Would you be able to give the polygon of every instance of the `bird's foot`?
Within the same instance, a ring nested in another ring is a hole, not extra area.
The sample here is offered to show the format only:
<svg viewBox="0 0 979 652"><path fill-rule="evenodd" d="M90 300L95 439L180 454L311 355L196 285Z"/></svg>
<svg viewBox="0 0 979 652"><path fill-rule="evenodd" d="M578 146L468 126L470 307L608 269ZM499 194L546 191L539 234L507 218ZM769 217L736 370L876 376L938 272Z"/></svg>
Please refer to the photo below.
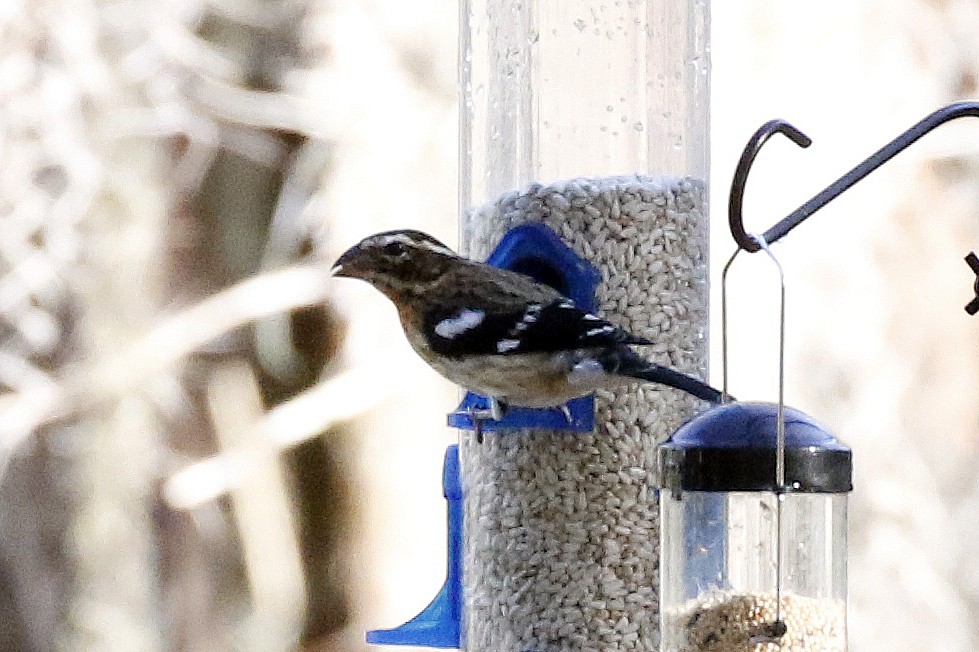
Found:
<svg viewBox="0 0 979 652"><path fill-rule="evenodd" d="M505 415L508 407L498 399L490 397L488 400L489 404L487 408L479 409L474 408L469 410L469 416L474 426L477 443L482 444L484 439L483 436L483 422L489 420L500 421Z"/></svg>
<svg viewBox="0 0 979 652"><path fill-rule="evenodd" d="M573 422L573 418L569 406L565 403L560 406L559 408L564 416L568 425L571 425Z"/></svg>
<svg viewBox="0 0 979 652"><path fill-rule="evenodd" d="M489 409L492 419L498 421L502 420L507 410L506 405L498 399L491 397L489 400Z"/></svg>

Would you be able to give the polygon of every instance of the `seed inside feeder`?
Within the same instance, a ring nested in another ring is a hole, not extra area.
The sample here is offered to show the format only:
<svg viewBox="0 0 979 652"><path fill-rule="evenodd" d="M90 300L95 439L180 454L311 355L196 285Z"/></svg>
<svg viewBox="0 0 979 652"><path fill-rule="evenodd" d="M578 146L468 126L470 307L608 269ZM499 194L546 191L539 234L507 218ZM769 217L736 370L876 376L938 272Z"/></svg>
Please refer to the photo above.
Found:
<svg viewBox="0 0 979 652"><path fill-rule="evenodd" d="M775 595L771 593L742 593L718 591L706 594L665 614L666 636L672 643L667 652L846 652L846 633L845 602L839 599L806 597L792 594L781 594L781 621L784 628L781 637L771 631L777 617Z"/></svg>
<svg viewBox="0 0 979 652"><path fill-rule="evenodd" d="M465 584L467 612L467 649L472 651L529 650L655 650L658 644L658 571L659 551L656 446L704 404L678 391L653 384L596 395L596 432L584 435L544 431L490 433L481 447L467 437L462 444L465 491ZM706 372L708 226L705 183L696 179L625 176L530 184L471 211L463 236L463 251L483 260L511 227L530 222L543 222L603 274L596 296L600 316L656 344L641 351L653 361L703 377Z"/></svg>

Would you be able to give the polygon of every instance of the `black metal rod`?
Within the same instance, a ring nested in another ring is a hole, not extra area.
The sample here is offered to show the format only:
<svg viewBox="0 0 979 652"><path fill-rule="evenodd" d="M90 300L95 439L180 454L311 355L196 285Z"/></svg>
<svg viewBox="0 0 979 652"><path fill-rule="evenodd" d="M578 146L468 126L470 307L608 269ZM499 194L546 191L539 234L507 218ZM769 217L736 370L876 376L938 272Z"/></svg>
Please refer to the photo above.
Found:
<svg viewBox="0 0 979 652"><path fill-rule="evenodd" d="M969 101L951 104L930 114L880 149L766 231L763 236L768 243L774 243L814 213L819 210L926 134L945 123L961 117L979 117L979 102ZM747 235L743 225L742 209L744 190L749 171L758 153L765 142L776 133L784 134L801 147L808 147L811 141L807 136L787 122L776 120L765 124L752 136L745 148L735 172L730 195L729 210L729 222L732 234L739 247L750 252L759 251L759 245Z"/></svg>

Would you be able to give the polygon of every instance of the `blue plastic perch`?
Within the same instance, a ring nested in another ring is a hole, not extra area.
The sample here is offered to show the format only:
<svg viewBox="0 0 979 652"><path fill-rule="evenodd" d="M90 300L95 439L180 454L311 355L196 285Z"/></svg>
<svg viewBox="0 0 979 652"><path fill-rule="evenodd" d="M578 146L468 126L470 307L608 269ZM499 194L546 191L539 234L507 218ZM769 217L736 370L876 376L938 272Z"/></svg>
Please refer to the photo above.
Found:
<svg viewBox="0 0 979 652"><path fill-rule="evenodd" d="M458 445L452 445L446 450L443 473L443 492L447 502L448 524L448 552L447 575L444 585L429 605L413 619L397 628L367 631L366 642L374 645L415 646L438 648L459 648L461 643L462 597L462 538L463 510Z"/></svg>
<svg viewBox="0 0 979 652"><path fill-rule="evenodd" d="M506 233L486 262L495 266L520 272L553 287L586 310L595 311L595 291L601 278L598 270L567 247L556 234L543 224L535 223L517 226ZM569 401L567 405L570 418L559 408L539 409L511 407L500 421L486 420L480 425L483 432L501 429L536 428L590 432L594 429L594 397L588 396ZM468 430L475 428L470 415L471 410L485 410L489 404L485 397L469 392L455 411L447 416L450 427Z"/></svg>

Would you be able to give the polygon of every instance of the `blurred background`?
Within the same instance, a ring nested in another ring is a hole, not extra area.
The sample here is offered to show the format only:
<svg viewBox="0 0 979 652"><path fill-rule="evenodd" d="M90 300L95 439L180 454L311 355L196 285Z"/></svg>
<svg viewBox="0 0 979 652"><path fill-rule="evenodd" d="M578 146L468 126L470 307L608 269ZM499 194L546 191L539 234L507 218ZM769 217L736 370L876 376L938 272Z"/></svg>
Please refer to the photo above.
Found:
<svg viewBox="0 0 979 652"><path fill-rule="evenodd" d="M456 438L443 424L458 395L407 350L390 304L364 285L328 279L329 262L359 238L377 230L411 226L455 245L457 224L456 3L432 0L118 0L11 0L0 5L0 594L0 650L363 650L364 629L397 625L417 613L437 591L444 576L444 509L440 480L443 449ZM788 279L787 401L823 421L855 450L856 487L851 504L850 649L968 652L979 648L979 321L964 314L974 278L961 259L979 243L979 125L965 119L931 134L776 246ZM726 228L726 192L743 143L763 121L784 117L815 139L808 151L779 140L768 146L752 172L745 210L749 230L765 228L934 108L979 94L979 4L973 0L831 0L820 3L738 0L713 4L712 181L714 279L734 247ZM743 256L731 277L731 389L742 399L773 399L777 388L777 291L770 261ZM719 322L714 317L712 379L720 379Z"/></svg>

